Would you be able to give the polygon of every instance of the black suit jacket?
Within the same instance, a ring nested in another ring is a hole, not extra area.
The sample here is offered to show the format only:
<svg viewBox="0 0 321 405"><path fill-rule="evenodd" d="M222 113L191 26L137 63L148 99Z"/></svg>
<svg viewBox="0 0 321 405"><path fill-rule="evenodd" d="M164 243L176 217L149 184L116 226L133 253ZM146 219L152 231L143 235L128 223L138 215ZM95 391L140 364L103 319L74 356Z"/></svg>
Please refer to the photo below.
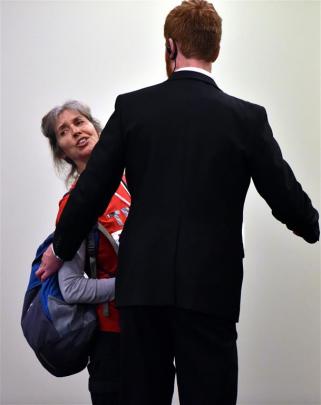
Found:
<svg viewBox="0 0 321 405"><path fill-rule="evenodd" d="M66 260L71 259L97 218L104 210L120 181L124 168L132 198L132 206L120 242L118 279L115 287L118 306L147 305L175 306L215 314L218 318L238 320L243 269L242 219L244 202L251 178L260 194L270 206L275 217L310 243L316 242L319 237L318 215L287 163L283 160L280 149L272 134L264 108L228 95L219 89L212 79L199 73L184 71L173 74L171 78L163 83L117 97L114 112L103 131L85 170L72 193L55 232L54 247L56 254Z"/></svg>

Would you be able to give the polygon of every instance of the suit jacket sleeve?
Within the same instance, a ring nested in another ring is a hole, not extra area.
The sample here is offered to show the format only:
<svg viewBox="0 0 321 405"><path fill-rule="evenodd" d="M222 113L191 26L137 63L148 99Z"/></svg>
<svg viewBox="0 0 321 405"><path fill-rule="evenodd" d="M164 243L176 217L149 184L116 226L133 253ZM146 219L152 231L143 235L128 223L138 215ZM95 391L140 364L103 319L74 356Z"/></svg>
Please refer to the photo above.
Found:
<svg viewBox="0 0 321 405"><path fill-rule="evenodd" d="M100 138L92 153L85 170L79 178L76 187L72 190L68 201L58 223L55 231L53 244L55 253L64 261L72 259L81 244L97 220L100 215L102 215L111 198L119 185L124 169L124 145L121 124L121 116L120 97L117 97L115 105L115 110L110 118L101 134Z"/></svg>
<svg viewBox="0 0 321 405"><path fill-rule="evenodd" d="M256 188L259 193L266 201L271 208L273 216L286 225L290 229L310 243L313 243L319 240L319 233L318 212L314 209L308 196L303 190L296 178L287 162L283 159L281 151L273 136L267 117L265 109L260 107L256 124L252 129L249 151L249 164L252 177Z"/></svg>

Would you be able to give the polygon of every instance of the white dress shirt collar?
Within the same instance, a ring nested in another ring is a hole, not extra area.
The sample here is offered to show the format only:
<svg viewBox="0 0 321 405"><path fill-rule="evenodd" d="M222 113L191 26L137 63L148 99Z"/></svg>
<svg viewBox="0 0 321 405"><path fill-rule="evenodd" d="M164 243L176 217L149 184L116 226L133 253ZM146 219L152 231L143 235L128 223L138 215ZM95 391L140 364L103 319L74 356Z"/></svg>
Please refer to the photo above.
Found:
<svg viewBox="0 0 321 405"><path fill-rule="evenodd" d="M177 69L173 72L186 71L192 71L200 73L206 75L211 78L213 78L212 77L211 73L204 69L196 67L184 67L182 68Z"/></svg>

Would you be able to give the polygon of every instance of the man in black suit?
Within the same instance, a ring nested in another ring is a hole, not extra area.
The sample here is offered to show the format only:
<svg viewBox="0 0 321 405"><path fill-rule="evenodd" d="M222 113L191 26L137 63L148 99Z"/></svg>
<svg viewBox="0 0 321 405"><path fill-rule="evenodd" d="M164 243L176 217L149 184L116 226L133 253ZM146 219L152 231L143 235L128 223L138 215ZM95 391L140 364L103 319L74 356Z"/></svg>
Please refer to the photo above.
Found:
<svg viewBox="0 0 321 405"><path fill-rule="evenodd" d="M264 108L225 94L210 77L211 67L220 52L221 20L212 5L202 0L185 1L169 13L165 22L166 62L169 79L163 83L117 97L114 112L106 126L87 166L71 196L55 232L54 253L63 260L71 259L82 241L106 206L117 187L125 168L133 203L120 242L116 295L121 317L122 343L122 405L167 405L171 403L174 377L176 371L181 405L234 405L237 397L237 357L235 324L238 320L243 272L242 216L244 202L251 178L260 194L270 206L274 217L311 244L319 239L318 213L296 179L289 165L284 161L279 147L272 134ZM60 267L60 260L49 250L39 275L44 278Z"/></svg>

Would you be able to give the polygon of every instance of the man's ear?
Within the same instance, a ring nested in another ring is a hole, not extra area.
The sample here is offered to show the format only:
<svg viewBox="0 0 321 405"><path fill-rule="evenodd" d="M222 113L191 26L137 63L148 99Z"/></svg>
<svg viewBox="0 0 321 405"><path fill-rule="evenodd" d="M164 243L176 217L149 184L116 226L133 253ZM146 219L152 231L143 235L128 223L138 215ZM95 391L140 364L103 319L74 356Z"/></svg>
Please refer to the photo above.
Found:
<svg viewBox="0 0 321 405"><path fill-rule="evenodd" d="M168 38L166 47L169 54L169 57L171 60L175 60L177 56L177 47L175 42L172 38Z"/></svg>
<svg viewBox="0 0 321 405"><path fill-rule="evenodd" d="M220 45L219 45L213 56L213 58L212 62L215 62L219 55L220 51Z"/></svg>

